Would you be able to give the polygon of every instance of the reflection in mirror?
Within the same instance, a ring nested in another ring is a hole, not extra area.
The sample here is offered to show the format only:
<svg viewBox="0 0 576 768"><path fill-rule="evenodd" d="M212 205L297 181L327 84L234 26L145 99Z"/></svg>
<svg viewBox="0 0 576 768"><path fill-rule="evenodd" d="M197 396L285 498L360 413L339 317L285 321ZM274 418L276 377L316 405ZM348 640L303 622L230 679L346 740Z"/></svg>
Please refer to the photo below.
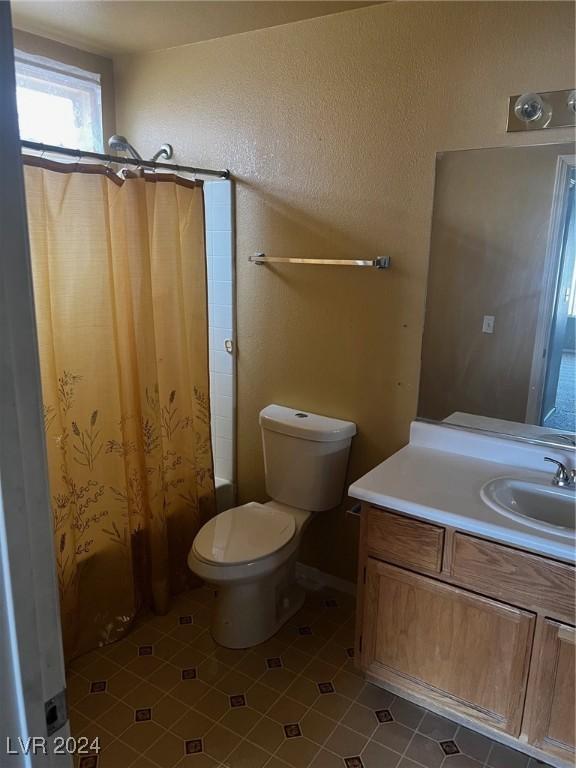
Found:
<svg viewBox="0 0 576 768"><path fill-rule="evenodd" d="M568 445L576 445L576 370L575 359L576 279L575 204L576 159L574 143L446 152L437 157L430 260L418 412L419 417L470 428L487 430Z"/></svg>

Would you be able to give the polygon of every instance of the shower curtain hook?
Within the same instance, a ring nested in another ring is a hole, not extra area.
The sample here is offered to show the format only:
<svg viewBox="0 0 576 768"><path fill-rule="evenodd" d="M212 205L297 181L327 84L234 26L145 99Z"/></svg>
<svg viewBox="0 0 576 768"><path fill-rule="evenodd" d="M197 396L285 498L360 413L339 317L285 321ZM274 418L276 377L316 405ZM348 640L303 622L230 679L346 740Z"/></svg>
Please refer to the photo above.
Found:
<svg viewBox="0 0 576 768"><path fill-rule="evenodd" d="M77 171L79 167L82 157L82 153L80 149L79 148L76 152L77 156L77 161L76 161L74 170Z"/></svg>

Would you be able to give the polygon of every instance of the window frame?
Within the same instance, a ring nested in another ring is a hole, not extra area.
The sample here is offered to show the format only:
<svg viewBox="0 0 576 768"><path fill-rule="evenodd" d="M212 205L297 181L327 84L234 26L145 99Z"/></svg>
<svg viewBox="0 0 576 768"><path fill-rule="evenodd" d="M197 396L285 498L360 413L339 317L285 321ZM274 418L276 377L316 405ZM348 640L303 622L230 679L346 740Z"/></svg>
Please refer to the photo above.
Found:
<svg viewBox="0 0 576 768"><path fill-rule="evenodd" d="M17 86L25 86L26 79L30 84L30 89L53 95L55 90L62 92L57 94L71 99L75 114L88 115L92 126L91 135L91 146L73 147L80 150L103 152L103 125L101 75L61 62L16 49L14 52ZM22 139L29 138L22 135Z"/></svg>

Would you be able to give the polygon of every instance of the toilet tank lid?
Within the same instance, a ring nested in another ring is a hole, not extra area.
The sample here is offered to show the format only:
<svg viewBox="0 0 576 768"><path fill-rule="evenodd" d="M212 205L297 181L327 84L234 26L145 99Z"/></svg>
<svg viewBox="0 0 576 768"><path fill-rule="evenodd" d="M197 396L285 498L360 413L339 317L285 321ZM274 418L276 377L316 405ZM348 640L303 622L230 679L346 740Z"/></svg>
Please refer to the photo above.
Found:
<svg viewBox="0 0 576 768"><path fill-rule="evenodd" d="M357 431L356 425L352 422L337 419L274 404L270 404L260 412L260 424L262 428L302 439L320 442L328 442L337 441L353 437Z"/></svg>

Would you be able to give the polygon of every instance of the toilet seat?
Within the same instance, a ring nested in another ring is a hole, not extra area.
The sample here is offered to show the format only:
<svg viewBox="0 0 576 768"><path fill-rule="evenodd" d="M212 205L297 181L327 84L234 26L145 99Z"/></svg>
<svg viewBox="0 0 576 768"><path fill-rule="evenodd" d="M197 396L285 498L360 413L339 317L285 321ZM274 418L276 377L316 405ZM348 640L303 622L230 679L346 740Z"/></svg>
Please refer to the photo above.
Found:
<svg viewBox="0 0 576 768"><path fill-rule="evenodd" d="M236 565L260 560L280 550L293 539L296 531L296 525L294 517L286 512L267 505L252 502L221 512L205 524L194 539L193 550L196 557L204 562L219 565Z"/></svg>

